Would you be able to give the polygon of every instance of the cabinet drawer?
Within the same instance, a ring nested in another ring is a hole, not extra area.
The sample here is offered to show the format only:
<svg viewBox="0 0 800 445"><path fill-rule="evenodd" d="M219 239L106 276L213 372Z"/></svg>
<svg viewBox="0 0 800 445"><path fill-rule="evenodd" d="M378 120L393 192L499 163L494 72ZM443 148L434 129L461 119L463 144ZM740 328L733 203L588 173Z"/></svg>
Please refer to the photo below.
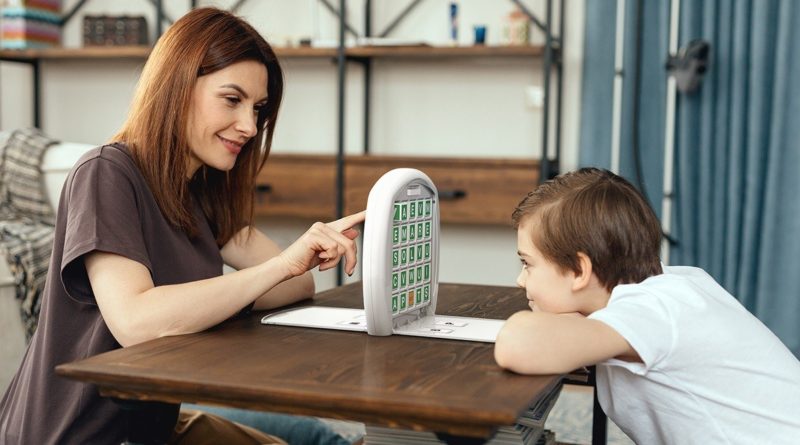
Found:
<svg viewBox="0 0 800 445"><path fill-rule="evenodd" d="M371 188L381 175L394 168L407 167L418 169L427 174L437 187L440 198L440 219L444 223L491 224L510 224L512 212L521 199L538 184L539 166L537 161L527 160L422 158L371 156L352 156L345 159L345 213L349 214L366 208L367 198Z"/></svg>
<svg viewBox="0 0 800 445"><path fill-rule="evenodd" d="M334 157L330 156L271 154L258 177L255 204L255 214L262 216L283 216L300 217L325 221L332 220L336 214L335 206L336 198L336 162Z"/></svg>

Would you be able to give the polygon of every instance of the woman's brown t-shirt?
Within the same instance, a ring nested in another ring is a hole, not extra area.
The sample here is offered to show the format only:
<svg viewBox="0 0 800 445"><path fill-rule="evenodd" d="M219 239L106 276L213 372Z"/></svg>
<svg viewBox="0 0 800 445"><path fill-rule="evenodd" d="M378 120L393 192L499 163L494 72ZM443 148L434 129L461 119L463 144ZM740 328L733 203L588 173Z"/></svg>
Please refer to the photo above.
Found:
<svg viewBox="0 0 800 445"><path fill-rule="evenodd" d="M139 262L148 268L156 286L183 283L218 276L222 274L222 260L211 229L199 206L195 204L193 210L199 234L192 238L170 224L163 216L129 151L124 145L116 144L93 149L82 157L70 173L63 188L58 210L54 246L38 326L20 368L0 403L0 444L80 444L95 443L120 444L125 438L126 419L121 408L111 400L100 397L95 386L56 376L54 366L81 359L120 347L106 325L95 300L83 262L84 256L93 251L111 252ZM156 441L166 441L177 419L178 405L147 403L140 416L131 420L146 427Z"/></svg>

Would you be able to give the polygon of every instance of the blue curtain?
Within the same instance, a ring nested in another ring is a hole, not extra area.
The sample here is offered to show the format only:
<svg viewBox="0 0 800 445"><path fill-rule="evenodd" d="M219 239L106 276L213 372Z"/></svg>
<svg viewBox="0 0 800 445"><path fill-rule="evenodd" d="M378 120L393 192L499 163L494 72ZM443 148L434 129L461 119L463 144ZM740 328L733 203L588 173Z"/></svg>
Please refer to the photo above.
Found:
<svg viewBox="0 0 800 445"><path fill-rule="evenodd" d="M619 173L633 182L637 180L633 151L635 136L641 158L643 188L657 214L661 213L661 193L663 181L663 156L667 74L664 68L667 54L668 8L669 2L664 0L647 0L641 2L641 49L636 49L637 19L637 5L635 0L627 0L625 15L625 37L621 120ZM586 1L586 28L585 32L583 90L579 163L583 166L610 168L611 154L612 112L617 4L616 0L594 1ZM635 90L634 80L637 57L640 80L639 95ZM638 116L638 135L635 134L633 123L634 113Z"/></svg>
<svg viewBox="0 0 800 445"><path fill-rule="evenodd" d="M792 0L749 0L715 1L682 1L681 5L680 44L700 37L712 43L711 65L699 92L678 96L675 160L675 197L673 215L673 234L679 244L672 248L670 263L703 267L780 337L796 356L800 357L800 153L800 15L800 4ZM607 167L610 161L611 107L616 0L586 1L586 29L580 155L581 164ZM639 145L643 155L643 177L654 208L660 212L663 153L666 45L668 40L669 0L644 1L641 62L642 84L639 100ZM633 180L631 145L633 89L632 84L636 0L626 1L625 87L624 91L621 174Z"/></svg>
<svg viewBox="0 0 800 445"><path fill-rule="evenodd" d="M697 265L705 269L778 335L796 356L800 357L800 202L800 119L800 4L793 0L726 1L682 2L681 42L701 37L712 44L712 64L699 94L680 97L677 130L675 235L681 242L672 252L673 262Z"/></svg>

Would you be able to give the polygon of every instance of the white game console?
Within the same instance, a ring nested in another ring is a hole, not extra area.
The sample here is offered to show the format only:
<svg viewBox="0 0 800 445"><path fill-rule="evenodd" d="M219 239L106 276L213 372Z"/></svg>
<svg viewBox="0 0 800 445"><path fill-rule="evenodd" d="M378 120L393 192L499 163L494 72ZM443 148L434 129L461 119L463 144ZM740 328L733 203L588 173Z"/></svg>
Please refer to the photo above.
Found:
<svg viewBox="0 0 800 445"><path fill-rule="evenodd" d="M437 189L429 177L419 170L402 168L386 172L371 189L368 200L363 242L362 274L364 310L323 307L318 306L294 309L267 315L262 320L263 324L284 325L357 331L367 331L370 335L385 336L393 334L487 342L494 342L504 320L497 320L435 315L438 289L439 249L439 206Z"/></svg>

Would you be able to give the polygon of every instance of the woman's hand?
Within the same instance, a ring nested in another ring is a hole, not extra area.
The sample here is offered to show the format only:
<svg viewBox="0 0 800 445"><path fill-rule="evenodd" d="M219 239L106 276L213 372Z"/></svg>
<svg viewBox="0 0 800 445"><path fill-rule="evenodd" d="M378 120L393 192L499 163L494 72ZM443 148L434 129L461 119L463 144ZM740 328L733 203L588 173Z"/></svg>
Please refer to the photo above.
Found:
<svg viewBox="0 0 800 445"><path fill-rule="evenodd" d="M344 255L346 266L345 272L351 275L355 269L356 261L356 244L354 240L359 232L352 227L365 221L365 211L363 211L326 224L319 222L313 224L309 230L290 246L281 253L278 258L282 260L285 265L290 276L298 276L317 266L322 271L335 267Z"/></svg>

